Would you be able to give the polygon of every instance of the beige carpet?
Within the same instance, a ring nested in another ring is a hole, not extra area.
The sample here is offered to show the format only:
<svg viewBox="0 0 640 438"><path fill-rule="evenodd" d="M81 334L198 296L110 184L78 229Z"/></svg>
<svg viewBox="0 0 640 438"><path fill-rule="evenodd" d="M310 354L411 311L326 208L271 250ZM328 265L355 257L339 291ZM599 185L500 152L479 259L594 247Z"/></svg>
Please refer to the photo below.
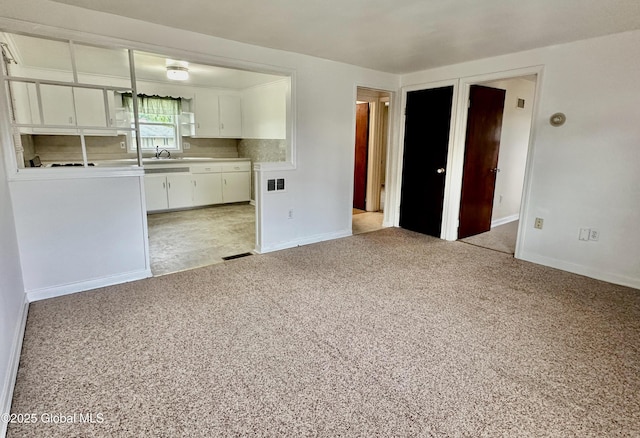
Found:
<svg viewBox="0 0 640 438"><path fill-rule="evenodd" d="M522 262L508 255L457 242L447 242L399 229L387 229L342 239L233 261L198 269L31 304L12 412L42 414L101 414L104 422L91 424L65 423L9 424L9 437L133 437L304 436L565 437L640 436L640 291Z"/></svg>
<svg viewBox="0 0 640 438"><path fill-rule="evenodd" d="M487 232L461 239L462 242L485 248L514 255L519 221L513 221L493 228Z"/></svg>

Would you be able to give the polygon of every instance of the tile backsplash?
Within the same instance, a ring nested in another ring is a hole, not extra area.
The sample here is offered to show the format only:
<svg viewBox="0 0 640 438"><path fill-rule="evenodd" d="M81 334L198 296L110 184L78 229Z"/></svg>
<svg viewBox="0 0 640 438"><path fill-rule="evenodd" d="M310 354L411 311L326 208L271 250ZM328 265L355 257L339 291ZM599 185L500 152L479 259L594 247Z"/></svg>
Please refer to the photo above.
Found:
<svg viewBox="0 0 640 438"><path fill-rule="evenodd" d="M24 150L24 155L26 162L37 154L43 162L82 162L81 140L79 136L67 135L21 135L21 139ZM225 158L238 158L238 139L200 138L185 138L184 141L190 143L190 149L185 150L181 153L175 152L171 156ZM135 158L136 154L121 148L121 143L126 141L126 136L85 136L88 161L113 160L131 158ZM144 152L144 156L151 156L153 152Z"/></svg>
<svg viewBox="0 0 640 438"><path fill-rule="evenodd" d="M281 162L286 161L286 140L282 139L241 139L238 144L238 153L240 158L250 158L252 163L263 162ZM251 186L251 199L255 199L255 185L253 172L252 171Z"/></svg>
<svg viewBox="0 0 640 438"><path fill-rule="evenodd" d="M181 155L185 157L201 157L224 158L239 158L239 153L238 148L239 140L235 139L215 138L191 138L185 137L182 141L190 143L190 149L184 150Z"/></svg>
<svg viewBox="0 0 640 438"><path fill-rule="evenodd" d="M240 157L245 158L251 158L252 162L279 162L286 161L286 140L282 139L241 139L238 144L238 152Z"/></svg>

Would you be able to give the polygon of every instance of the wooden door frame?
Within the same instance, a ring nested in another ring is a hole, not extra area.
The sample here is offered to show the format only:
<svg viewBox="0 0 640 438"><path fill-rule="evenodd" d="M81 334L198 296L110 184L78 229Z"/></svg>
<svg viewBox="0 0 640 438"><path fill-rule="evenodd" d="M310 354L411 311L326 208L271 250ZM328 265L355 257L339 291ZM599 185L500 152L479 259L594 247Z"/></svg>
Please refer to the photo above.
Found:
<svg viewBox="0 0 640 438"><path fill-rule="evenodd" d="M443 238L454 242L458 237L458 218L461 200L467 121L467 103L469 99L471 85L492 81L518 78L524 76L537 75L529 140L528 144L523 189L520 210L520 218L516 243L515 258L521 258L521 248L525 232L530 228L529 211L529 202L531 186L531 178L533 162L533 147L536 133L535 124L539 117L540 105L539 105L543 72L543 65L461 78L460 83L460 92L458 96L458 109L455 113L455 121L454 144L451 151L452 155L450 177L450 184L445 189L445 200L450 201L444 206L448 209L443 216Z"/></svg>
<svg viewBox="0 0 640 438"><path fill-rule="evenodd" d="M392 219L394 227L399 227L400 215L400 201L401 197L405 130L406 117L405 110L407 102L407 93L416 91L453 86L451 119L450 124L450 131L447 156L447 167L445 171L445 189L441 235L441 238L445 238L445 225L449 219L447 215L450 210L449 201L450 197L447 194L447 187L451 187L451 173L454 139L454 132L458 100L459 79L453 80L446 80L417 85L401 87L401 114L399 122L399 139L395 156L395 161L396 171L394 177L393 204L384 204L395 207L386 210L393 213Z"/></svg>

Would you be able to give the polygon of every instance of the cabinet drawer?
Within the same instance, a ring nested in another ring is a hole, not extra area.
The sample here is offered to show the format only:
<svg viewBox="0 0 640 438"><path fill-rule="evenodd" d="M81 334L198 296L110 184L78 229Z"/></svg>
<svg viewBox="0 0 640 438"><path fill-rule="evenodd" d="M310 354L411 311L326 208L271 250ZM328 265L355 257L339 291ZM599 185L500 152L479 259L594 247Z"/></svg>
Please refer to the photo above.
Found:
<svg viewBox="0 0 640 438"><path fill-rule="evenodd" d="M195 174L212 173L220 173L222 170L222 166L219 164L210 164L206 165L202 164L201 165L197 165L191 166L191 173Z"/></svg>
<svg viewBox="0 0 640 438"><path fill-rule="evenodd" d="M238 162L226 163L222 164L222 172L246 172L251 170L251 165L250 161L245 161L247 162Z"/></svg>

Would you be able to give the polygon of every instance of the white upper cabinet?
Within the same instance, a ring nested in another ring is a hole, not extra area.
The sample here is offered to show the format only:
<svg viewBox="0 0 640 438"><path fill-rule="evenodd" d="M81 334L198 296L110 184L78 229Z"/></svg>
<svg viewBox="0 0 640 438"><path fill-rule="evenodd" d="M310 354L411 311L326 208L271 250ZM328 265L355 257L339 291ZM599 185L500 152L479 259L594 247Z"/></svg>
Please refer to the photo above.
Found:
<svg viewBox="0 0 640 438"><path fill-rule="evenodd" d="M193 113L195 117L195 137L213 138L222 137L239 138L242 134L242 124L241 101L240 97L235 95L220 95L216 90L198 89L195 94Z"/></svg>
<svg viewBox="0 0 640 438"><path fill-rule="evenodd" d="M195 137L218 137L220 134L219 125L220 121L218 95L215 91L200 89L195 93L194 105L195 127Z"/></svg>
<svg viewBox="0 0 640 438"><path fill-rule="evenodd" d="M74 95L76 107L77 121L77 126L84 126L107 127L112 126L114 122L113 114L110 114L108 120L106 116L106 112L104 94L103 90L83 88L74 88ZM113 108L113 103L109 102L110 108ZM113 95L113 92L107 94Z"/></svg>
<svg viewBox="0 0 640 438"><path fill-rule="evenodd" d="M39 124L74 128L91 127L107 127L114 126L115 120L114 95L111 91L107 92L107 108L105 104L104 93L102 89L96 89L44 84L40 84L40 97L42 105L42 120L41 120L36 90L35 86L28 87L25 94L20 95L20 100L28 99L28 103L22 103L15 105L19 108L24 106L30 108L30 117L21 116L19 123ZM45 127L32 128L34 133L51 133L55 134L68 133L76 133L77 129L67 130L57 130ZM86 134L99 135L115 135L114 131L102 131L98 129L86 130ZM109 111L109 117L105 116Z"/></svg>
<svg viewBox="0 0 640 438"><path fill-rule="evenodd" d="M73 93L72 92L72 87L42 84L40 87L40 91L42 104L43 124L48 125L73 126L76 124L75 117ZM37 104L35 108L37 111Z"/></svg>
<svg viewBox="0 0 640 438"><path fill-rule="evenodd" d="M229 95L219 95L219 102L220 128L220 136L223 137L240 138L242 135L242 124L241 99L239 96Z"/></svg>

